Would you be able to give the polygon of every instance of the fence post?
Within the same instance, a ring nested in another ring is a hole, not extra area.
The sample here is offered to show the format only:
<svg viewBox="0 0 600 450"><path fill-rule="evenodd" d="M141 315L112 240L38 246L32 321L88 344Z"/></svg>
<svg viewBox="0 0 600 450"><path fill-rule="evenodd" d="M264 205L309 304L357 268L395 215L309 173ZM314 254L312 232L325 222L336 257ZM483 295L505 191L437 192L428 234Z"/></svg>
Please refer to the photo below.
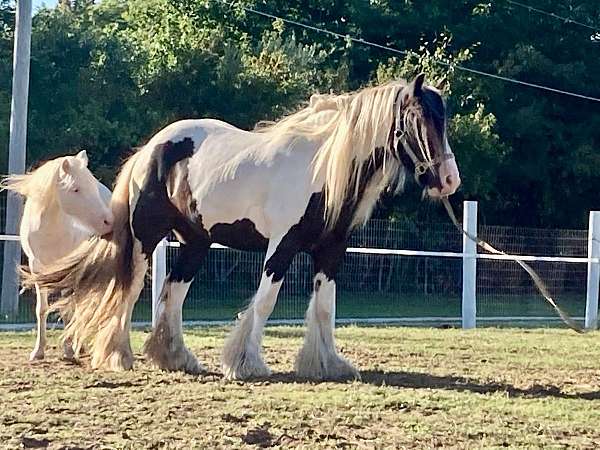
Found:
<svg viewBox="0 0 600 450"><path fill-rule="evenodd" d="M31 32L32 22L32 0L18 0L16 6L13 64L11 113L10 118L10 133L8 151L8 174L21 174L25 173L26 157L27 123L30 62ZM19 241L4 241L1 295L0 300L0 314L16 314L18 310L19 286L19 280L16 269L21 261L21 246ZM22 213L23 201L19 195L13 192L7 192L5 234L14 235L19 233L19 221Z"/></svg>
<svg viewBox="0 0 600 450"><path fill-rule="evenodd" d="M590 211L589 220L588 243L588 261L586 305L585 324L585 329L597 329L598 325L598 304L600 277L600 263L591 261L592 258L596 259L600 258L600 211Z"/></svg>
<svg viewBox="0 0 600 450"><path fill-rule="evenodd" d="M462 290L462 325L463 329L470 329L476 327L476 275L477 253L477 244L463 234L463 267ZM477 237L477 202L473 201L465 201L463 207L463 229L473 237Z"/></svg>
<svg viewBox="0 0 600 450"><path fill-rule="evenodd" d="M167 243L166 239L162 239L156 247L152 255L152 326L154 327L158 318L160 294L166 277L166 272L167 260L166 262Z"/></svg>

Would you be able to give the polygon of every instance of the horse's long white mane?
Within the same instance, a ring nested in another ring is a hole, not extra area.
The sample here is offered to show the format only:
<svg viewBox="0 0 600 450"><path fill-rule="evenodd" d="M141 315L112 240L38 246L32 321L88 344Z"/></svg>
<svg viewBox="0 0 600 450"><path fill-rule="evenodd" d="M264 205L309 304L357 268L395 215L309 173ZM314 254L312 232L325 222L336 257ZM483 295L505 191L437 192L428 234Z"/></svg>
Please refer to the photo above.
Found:
<svg viewBox="0 0 600 450"><path fill-rule="evenodd" d="M36 169L27 173L10 175L3 178L0 182L0 190L8 190L16 192L28 198L34 198L42 204L49 205L56 199L57 193L56 188L59 175L59 170L65 156L48 161Z"/></svg>
<svg viewBox="0 0 600 450"><path fill-rule="evenodd" d="M258 129L257 132L264 134L274 141L291 137L316 139L321 143L314 157L312 171L313 179L325 178L326 212L327 224L333 224L339 218L344 202L352 194L355 199L358 194L359 178L364 166L374 154L374 149L380 147L384 148L384 173L386 165L395 173L386 173L385 179L389 182L395 175L400 165L387 163L390 159L388 144L389 134L393 124L393 108L398 91L407 84L403 81L397 81L380 86L367 88L353 93L338 95L312 95L309 106L275 123ZM316 114L331 110L331 114L325 115L325 121L314 120ZM351 186L356 187L353 193L348 192Z"/></svg>

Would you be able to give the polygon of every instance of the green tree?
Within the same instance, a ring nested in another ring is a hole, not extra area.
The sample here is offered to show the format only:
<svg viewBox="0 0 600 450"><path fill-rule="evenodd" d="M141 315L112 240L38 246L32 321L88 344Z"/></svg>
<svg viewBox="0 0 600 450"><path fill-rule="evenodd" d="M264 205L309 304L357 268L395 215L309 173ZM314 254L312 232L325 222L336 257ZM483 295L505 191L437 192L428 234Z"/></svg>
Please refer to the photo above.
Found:
<svg viewBox="0 0 600 450"><path fill-rule="evenodd" d="M96 172L109 182L124 154L172 120L193 117L216 117L249 129L259 120L274 119L302 105L313 92L342 92L395 77L409 78L424 70L433 84L447 78L450 139L463 177L463 189L454 197L480 200L485 219L489 223L585 227L587 210L600 208L599 183L600 111L596 103L491 79L459 70L459 64L509 77L600 97L598 45L591 42L589 30L517 7L503 0L493 3L470 0L421 2L381 0L288 0L284 1L244 0L232 4L210 0L104 0L95 5L89 1L68 2L69 6L37 11L33 25L28 154L31 162L87 147ZM14 11L6 0L0 0L0 149L7 149ZM557 3L546 0L528 0L530 4L591 25L600 24L600 3L595 0ZM413 53L406 57L262 17L244 10L245 6ZM391 201L381 214L409 214L430 221L444 213L438 206L420 202L417 188L413 193ZM5 164L7 151L3 150L0 162Z"/></svg>

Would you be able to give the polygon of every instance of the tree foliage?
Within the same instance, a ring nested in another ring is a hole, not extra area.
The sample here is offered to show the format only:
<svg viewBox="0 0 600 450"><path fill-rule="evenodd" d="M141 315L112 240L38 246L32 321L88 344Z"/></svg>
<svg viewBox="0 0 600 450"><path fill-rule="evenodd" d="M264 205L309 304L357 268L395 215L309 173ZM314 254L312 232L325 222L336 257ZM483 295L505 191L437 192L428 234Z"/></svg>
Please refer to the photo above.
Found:
<svg viewBox="0 0 600 450"><path fill-rule="evenodd" d="M486 78L458 69L463 65L517 79L600 97L600 85L596 79L600 69L600 44L592 43L589 30L500 1L492 3L469 0L424 2L380 0L290 0L284 1L245 0L231 4L214 0L104 0L94 5L91 1L63 2L57 8L37 10L33 22L28 153L29 162L88 148L96 173L108 182L113 178L119 163L132 146L140 145L155 131L175 119L214 116L248 129L260 120L274 119L302 105L313 92L344 91L398 77L409 78L424 70L433 85L445 81L451 115L450 138L465 183L456 198L478 199L487 222L543 226L584 226L588 209L600 209L600 152L600 109L597 103ZM14 10L8 0L0 0L0 163L5 168L7 151ZM566 1L528 0L531 5L592 25L600 25L600 4L595 0ZM244 11L245 6L411 52L407 57L290 25ZM408 195L387 201L383 214L413 214L431 220L441 208L420 202L415 188Z"/></svg>

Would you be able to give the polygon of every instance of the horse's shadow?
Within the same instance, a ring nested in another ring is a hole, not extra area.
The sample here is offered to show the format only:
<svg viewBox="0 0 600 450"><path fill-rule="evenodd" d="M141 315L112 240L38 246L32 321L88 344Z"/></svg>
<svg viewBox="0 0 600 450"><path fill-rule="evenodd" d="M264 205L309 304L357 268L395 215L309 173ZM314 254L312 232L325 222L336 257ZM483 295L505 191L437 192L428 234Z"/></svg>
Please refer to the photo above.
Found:
<svg viewBox="0 0 600 450"><path fill-rule="evenodd" d="M427 373L415 372L392 372L368 370L361 372L361 382L370 385L414 389L437 389L461 392L469 392L481 394L503 393L510 397L541 398L579 399L588 400L600 400L600 390L585 392L566 393L561 391L560 387L553 385L540 385L536 384L527 388L519 388L509 383L495 382L486 382L462 376L446 375L440 376ZM271 382L286 383L296 383L307 380L300 380L294 372L280 372L273 375L267 379Z"/></svg>

